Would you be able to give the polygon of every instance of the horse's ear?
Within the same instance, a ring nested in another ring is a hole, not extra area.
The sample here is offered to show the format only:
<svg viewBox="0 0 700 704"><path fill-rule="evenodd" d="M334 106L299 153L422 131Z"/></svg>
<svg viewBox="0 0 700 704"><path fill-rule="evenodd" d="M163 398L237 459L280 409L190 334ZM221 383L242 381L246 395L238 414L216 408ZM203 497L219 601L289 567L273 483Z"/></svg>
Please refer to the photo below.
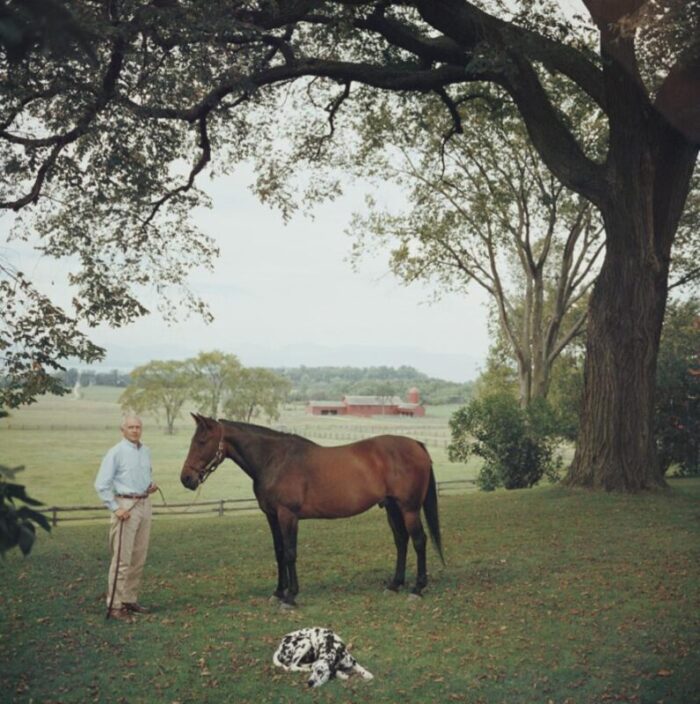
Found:
<svg viewBox="0 0 700 704"><path fill-rule="evenodd" d="M210 428L214 427L217 423L217 422L214 418L202 416L201 419L202 423L205 427Z"/></svg>
<svg viewBox="0 0 700 704"><path fill-rule="evenodd" d="M190 414L193 418L198 427L202 424L202 418L199 414L193 413L191 412Z"/></svg>

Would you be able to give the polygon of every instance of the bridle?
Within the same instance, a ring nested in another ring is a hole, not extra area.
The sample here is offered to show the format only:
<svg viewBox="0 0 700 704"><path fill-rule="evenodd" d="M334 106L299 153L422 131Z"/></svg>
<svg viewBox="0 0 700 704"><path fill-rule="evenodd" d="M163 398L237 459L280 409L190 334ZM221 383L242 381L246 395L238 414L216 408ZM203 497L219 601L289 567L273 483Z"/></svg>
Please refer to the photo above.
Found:
<svg viewBox="0 0 700 704"><path fill-rule="evenodd" d="M200 486L204 483L209 476L213 473L224 460L226 456L225 452L224 433L224 426L219 421L220 431L220 437L217 450L214 456L202 469L198 471L199 482Z"/></svg>

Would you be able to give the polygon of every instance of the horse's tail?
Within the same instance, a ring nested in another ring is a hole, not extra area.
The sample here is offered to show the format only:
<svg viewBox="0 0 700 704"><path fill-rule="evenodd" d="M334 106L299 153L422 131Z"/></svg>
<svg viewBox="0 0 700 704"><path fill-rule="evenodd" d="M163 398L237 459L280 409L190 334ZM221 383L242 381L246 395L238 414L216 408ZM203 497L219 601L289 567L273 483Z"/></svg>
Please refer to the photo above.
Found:
<svg viewBox="0 0 700 704"><path fill-rule="evenodd" d="M434 472L429 454L424 444L420 443L428 456L430 463L430 472L428 488L425 499L423 503L423 509L431 538L441 560L444 566L445 562L442 549L438 507L438 500L437 489Z"/></svg>

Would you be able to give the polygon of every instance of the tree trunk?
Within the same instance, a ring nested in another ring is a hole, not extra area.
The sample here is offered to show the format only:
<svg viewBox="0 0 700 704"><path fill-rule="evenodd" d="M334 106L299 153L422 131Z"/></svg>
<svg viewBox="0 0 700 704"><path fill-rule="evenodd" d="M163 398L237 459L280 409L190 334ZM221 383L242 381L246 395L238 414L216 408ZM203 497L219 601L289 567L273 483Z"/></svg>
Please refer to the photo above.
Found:
<svg viewBox="0 0 700 704"><path fill-rule="evenodd" d="M635 491L666 486L656 457L653 424L656 361L666 298L666 271L661 272L631 249L608 252L592 295L589 308L586 358L584 372L584 389L579 436L575 456L566 479L566 484L606 490Z"/></svg>

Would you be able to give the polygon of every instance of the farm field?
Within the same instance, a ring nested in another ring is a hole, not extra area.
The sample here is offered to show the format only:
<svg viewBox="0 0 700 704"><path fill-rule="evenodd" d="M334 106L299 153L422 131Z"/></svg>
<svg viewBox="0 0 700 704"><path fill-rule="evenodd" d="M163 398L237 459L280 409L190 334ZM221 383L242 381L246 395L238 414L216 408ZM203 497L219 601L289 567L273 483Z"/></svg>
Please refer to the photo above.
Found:
<svg viewBox="0 0 700 704"><path fill-rule="evenodd" d="M440 510L447 567L440 565L432 548L427 555L431 581L422 600L409 601L404 594L384 594L381 586L393 567L393 545L383 512L375 509L350 520L302 522L299 543L300 607L289 613L268 603L276 573L266 522L260 514L186 521L160 517L155 523L141 601L158 609L133 625L103 620L107 564L106 523L55 528L50 537L42 532L31 555L24 560L16 551L8 555L0 575L0 700L19 704L73 702L284 704L298 701L387 704L433 702L575 704L615 702L689 704L700 694L700 522L700 480L674 480L669 492L631 496L595 494L549 486L516 492L474 493L441 498ZM333 680L318 690L307 690L303 673L285 673L274 668L270 659L280 638L288 631L311 625L330 626L343 637L360 663L375 675L373 682ZM409 577L414 575L415 560L409 555Z"/></svg>
<svg viewBox="0 0 700 704"><path fill-rule="evenodd" d="M8 466L25 465L25 470L17 475L16 481L26 485L30 495L49 505L92 505L99 503L92 486L102 455L121 438L119 427L122 412L117 402L121 389L95 386L83 388L83 398L47 396L35 404L12 412L11 417L0 419L0 461ZM438 481L474 478L480 463L472 459L468 464L448 462L446 447L449 441L448 419L456 407L431 407L427 418L417 419L378 416L370 419L309 416L301 405L286 407L279 421L273 427L303 435L325 445L343 444L376 434L393 433L408 435L426 443L432 456ZM195 426L187 414L177 421L175 435L166 435L157 418L144 415L144 441L152 450L154 476L169 503L187 503L193 501L193 494L182 487L178 478ZM228 460L202 489L199 500L251 498L252 490L249 478Z"/></svg>

